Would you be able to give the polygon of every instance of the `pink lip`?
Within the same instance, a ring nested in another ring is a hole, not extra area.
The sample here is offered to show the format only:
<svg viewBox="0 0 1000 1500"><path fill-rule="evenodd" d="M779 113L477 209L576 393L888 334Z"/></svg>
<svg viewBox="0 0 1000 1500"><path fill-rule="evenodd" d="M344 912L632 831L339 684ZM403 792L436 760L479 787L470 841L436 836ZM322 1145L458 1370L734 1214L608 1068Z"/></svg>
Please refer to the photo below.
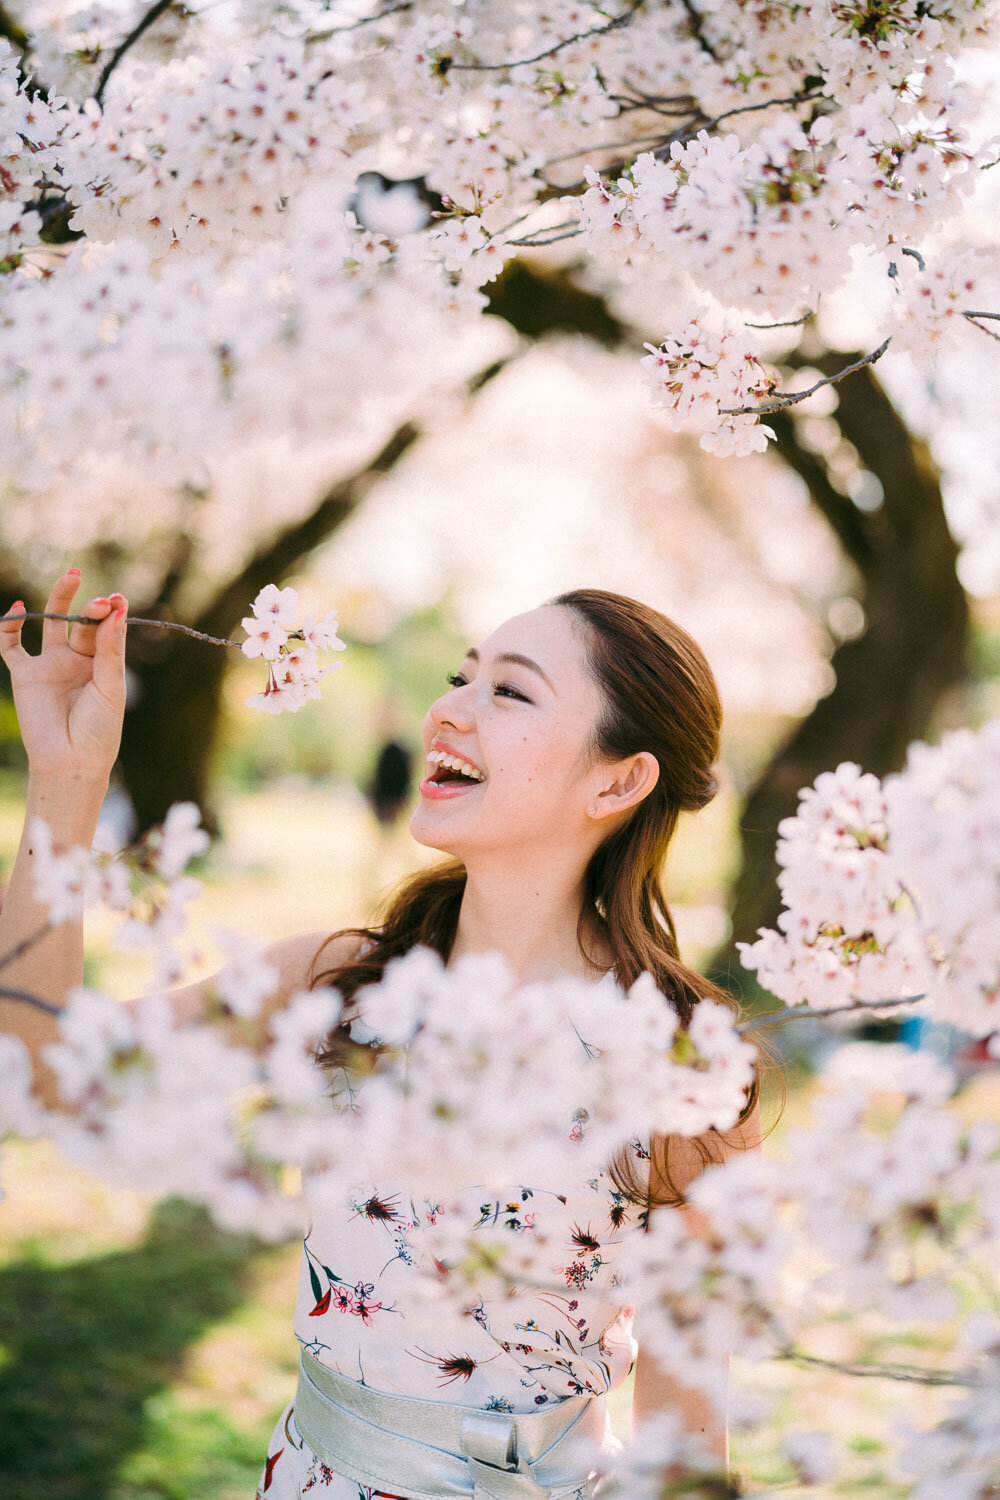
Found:
<svg viewBox="0 0 1000 1500"><path fill-rule="evenodd" d="M483 783L469 782L463 783L458 781L437 783L427 777L420 783L418 788L420 795L432 800L441 800L463 794L475 789Z"/></svg>

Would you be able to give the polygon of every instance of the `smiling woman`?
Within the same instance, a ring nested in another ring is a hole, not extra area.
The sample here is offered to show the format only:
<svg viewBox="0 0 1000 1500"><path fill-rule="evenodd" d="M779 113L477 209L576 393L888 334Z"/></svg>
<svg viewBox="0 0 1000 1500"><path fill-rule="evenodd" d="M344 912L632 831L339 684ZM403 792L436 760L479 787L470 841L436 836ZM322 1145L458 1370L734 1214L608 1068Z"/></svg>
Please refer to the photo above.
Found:
<svg viewBox="0 0 1000 1500"><path fill-rule="evenodd" d="M728 998L683 964L660 881L680 811L699 809L713 797L722 708L711 670L696 643L672 621L634 599L590 588L566 594L503 623L464 659L426 715L422 730L427 769L409 825L415 840L449 857L401 882L377 924L335 932L314 956L309 982L336 985L346 1002L340 1022L316 1053L332 1080L355 1060L366 1033L358 1025L362 988L381 979L387 963L421 944L437 952L450 970L466 955L498 950L522 984L565 976L625 988L647 972L684 1023L701 997ZM306 1241L295 1326L304 1354L299 1389L275 1428L259 1494L289 1500L317 1487L332 1500L471 1492L502 1480L504 1496L591 1495L587 1473L574 1473L560 1441L571 1424L609 1444L603 1399L625 1379L636 1357L632 1306L615 1299L616 1277L599 1274L660 1203L678 1203L704 1164L759 1142L755 1079L736 1128L700 1138L636 1140L587 1183L518 1183L498 1200L474 1186L453 1207L472 1229L487 1224L566 1248L553 1273L566 1288L563 1296L522 1285L500 1301L479 1301L468 1316L427 1304L416 1295L410 1237L439 1212L436 1204L414 1202L387 1160L384 1180L366 1184L356 1203L313 1224ZM640 1354L633 1419L671 1408L724 1459L727 1443L704 1404ZM455 1455L461 1471L424 1472L427 1445ZM494 1427L478 1432L475 1412L511 1413L501 1447ZM374 1445L368 1421L395 1435Z"/></svg>

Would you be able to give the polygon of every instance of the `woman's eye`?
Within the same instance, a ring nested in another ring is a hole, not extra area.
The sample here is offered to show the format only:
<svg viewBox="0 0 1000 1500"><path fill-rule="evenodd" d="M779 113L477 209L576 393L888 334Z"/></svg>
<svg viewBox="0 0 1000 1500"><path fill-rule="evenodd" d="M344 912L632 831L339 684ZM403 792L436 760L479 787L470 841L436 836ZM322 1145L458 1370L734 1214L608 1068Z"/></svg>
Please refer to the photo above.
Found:
<svg viewBox="0 0 1000 1500"><path fill-rule="evenodd" d="M527 702L531 701L510 685L505 683L493 683L493 692L512 697ZM453 687L466 685L468 679L461 673L446 674L446 681Z"/></svg>

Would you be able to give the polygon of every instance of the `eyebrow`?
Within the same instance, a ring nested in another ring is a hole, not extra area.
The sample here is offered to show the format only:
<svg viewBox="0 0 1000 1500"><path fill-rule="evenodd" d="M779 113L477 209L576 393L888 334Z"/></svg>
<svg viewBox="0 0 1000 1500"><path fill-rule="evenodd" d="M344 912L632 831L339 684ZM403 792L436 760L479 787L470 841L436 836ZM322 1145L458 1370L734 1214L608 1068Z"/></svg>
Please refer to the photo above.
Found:
<svg viewBox="0 0 1000 1500"><path fill-rule="evenodd" d="M523 666L537 673L546 683L555 695L559 695L551 680L541 667L531 659L519 653L506 652L498 654L494 659L497 663L509 663ZM474 648L469 648L465 655L477 663L479 660L479 652Z"/></svg>

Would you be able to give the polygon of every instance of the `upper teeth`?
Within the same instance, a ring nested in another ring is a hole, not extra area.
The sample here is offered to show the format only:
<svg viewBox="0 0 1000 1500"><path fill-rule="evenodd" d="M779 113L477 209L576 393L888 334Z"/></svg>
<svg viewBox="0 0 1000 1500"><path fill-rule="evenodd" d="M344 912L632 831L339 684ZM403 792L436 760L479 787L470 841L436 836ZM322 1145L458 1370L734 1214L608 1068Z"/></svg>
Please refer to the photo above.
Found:
<svg viewBox="0 0 1000 1500"><path fill-rule="evenodd" d="M475 767L452 754L439 750L431 750L427 756L427 761L457 770L468 776L480 781L484 780L483 774Z"/></svg>

